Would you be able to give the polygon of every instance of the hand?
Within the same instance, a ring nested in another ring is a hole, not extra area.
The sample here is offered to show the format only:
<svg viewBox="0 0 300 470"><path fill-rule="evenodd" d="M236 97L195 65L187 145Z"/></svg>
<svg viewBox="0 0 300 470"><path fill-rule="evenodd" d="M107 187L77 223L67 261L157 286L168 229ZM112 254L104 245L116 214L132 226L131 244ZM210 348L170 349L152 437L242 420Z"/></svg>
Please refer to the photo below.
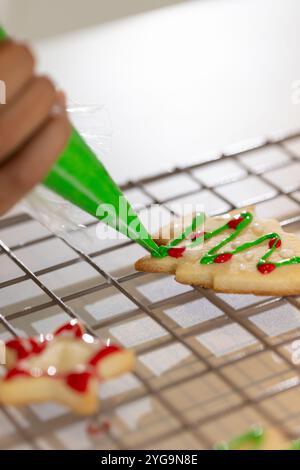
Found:
<svg viewBox="0 0 300 470"><path fill-rule="evenodd" d="M0 44L0 79L6 84L6 104L0 104L0 215L4 213L46 176L53 164L64 148L70 135L71 127L66 114L64 94L57 92L54 85L47 77L36 75L34 71L34 57L27 46L9 40Z"/></svg>

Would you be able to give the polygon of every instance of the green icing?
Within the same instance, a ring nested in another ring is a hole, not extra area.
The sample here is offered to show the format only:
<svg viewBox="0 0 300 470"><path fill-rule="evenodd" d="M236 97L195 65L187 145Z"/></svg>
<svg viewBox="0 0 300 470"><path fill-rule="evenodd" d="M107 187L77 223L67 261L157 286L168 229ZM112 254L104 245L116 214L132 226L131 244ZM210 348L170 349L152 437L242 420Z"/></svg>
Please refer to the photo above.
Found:
<svg viewBox="0 0 300 470"><path fill-rule="evenodd" d="M289 449L290 450L300 450L300 439L298 439L293 441L292 442L292 443Z"/></svg>
<svg viewBox="0 0 300 470"><path fill-rule="evenodd" d="M243 434L234 438L228 442L224 441L219 443L214 446L214 450L240 450L243 446L247 445L253 449L253 450L258 449L263 445L266 438L266 431L260 426L253 426L250 430ZM292 441L290 445L287 450L300 450L300 439Z"/></svg>
<svg viewBox="0 0 300 470"><path fill-rule="evenodd" d="M174 239L170 241L168 245L159 246L159 252L152 253L152 257L164 257L168 255L169 249L174 248L180 243L195 232L199 226L203 225L205 218L205 214L202 212L196 215L193 219L191 224L184 231L184 232ZM189 244L187 246L188 248L192 248L202 243L204 239L204 233L201 236L197 238Z"/></svg>
<svg viewBox="0 0 300 470"><path fill-rule="evenodd" d="M232 439L231 441L227 442L221 442L214 446L214 450L239 450L242 446L247 444L252 445L254 449L259 447L262 445L265 438L265 434L264 429L260 426L255 426L245 433Z"/></svg>
<svg viewBox="0 0 300 470"><path fill-rule="evenodd" d="M221 255L227 255L226 261L236 254L266 242L272 240L272 244L263 256L259 260L257 264L258 270L263 273L271 272L276 267L287 265L300 263L300 257L293 257L275 262L267 262L274 251L278 248L277 244L281 245L281 237L275 232L271 232L260 237L255 240L243 243L231 251L219 253L219 250L238 237L243 230L253 221L253 215L249 212L242 212L234 218L220 227L210 232L206 232L184 247L187 249L193 248L203 242L212 238L229 229L234 230L220 242L211 248L200 260L200 264L210 264L223 261L218 261L217 258ZM188 226L182 234L167 245L159 247L159 252L152 255L158 257L163 257L167 256L170 249L176 247L181 242L189 236L203 223L205 218L204 213L200 213L195 216L190 226Z"/></svg>

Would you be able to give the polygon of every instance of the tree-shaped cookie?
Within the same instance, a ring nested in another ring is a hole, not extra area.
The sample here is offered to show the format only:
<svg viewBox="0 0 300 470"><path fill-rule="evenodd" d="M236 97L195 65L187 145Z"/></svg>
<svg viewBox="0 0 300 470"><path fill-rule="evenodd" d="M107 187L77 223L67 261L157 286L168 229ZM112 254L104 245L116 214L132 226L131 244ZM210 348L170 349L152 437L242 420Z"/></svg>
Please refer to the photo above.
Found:
<svg viewBox="0 0 300 470"><path fill-rule="evenodd" d="M137 261L135 266L138 271L175 274L176 280L181 283L210 288L220 292L237 293L251 293L259 295L292 295L300 293L300 241L295 234L285 232L277 221L273 219L261 219L256 216L252 207L244 210L234 211L225 215L212 218L205 217L203 213L185 218L182 224L177 222L171 226L163 228L160 234L156 239L161 248L158 256L147 256ZM171 237L166 237L165 233L171 233Z"/></svg>

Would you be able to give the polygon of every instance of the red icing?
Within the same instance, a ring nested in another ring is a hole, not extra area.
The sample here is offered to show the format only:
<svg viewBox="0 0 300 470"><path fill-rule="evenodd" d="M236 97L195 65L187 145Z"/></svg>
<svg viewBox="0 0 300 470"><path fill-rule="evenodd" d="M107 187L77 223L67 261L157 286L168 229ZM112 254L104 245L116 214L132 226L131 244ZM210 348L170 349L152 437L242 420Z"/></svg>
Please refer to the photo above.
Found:
<svg viewBox="0 0 300 470"><path fill-rule="evenodd" d="M6 342L6 347L15 351L18 359L23 359L27 357L28 356L28 352L26 348L25 347L25 340L20 338L16 338L18 339L9 340L11 341Z"/></svg>
<svg viewBox="0 0 300 470"><path fill-rule="evenodd" d="M110 422L106 420L104 420L103 423L98 423L92 422L88 424L87 430L88 434L92 435L93 436L101 435L109 432L110 428Z"/></svg>
<svg viewBox="0 0 300 470"><path fill-rule="evenodd" d="M182 257L185 250L185 247L173 247L175 248L170 248L168 251L168 255L175 258L179 258Z"/></svg>
<svg viewBox="0 0 300 470"><path fill-rule="evenodd" d="M214 263L224 263L228 261L232 258L233 255L230 253L223 253L219 255L214 259Z"/></svg>
<svg viewBox="0 0 300 470"><path fill-rule="evenodd" d="M19 360L28 358L31 354L35 354L35 355L40 353L44 350L46 346L45 342L42 343L34 338L27 339L19 338L11 340L6 343L6 347L15 351L17 355L17 359Z"/></svg>
<svg viewBox="0 0 300 470"><path fill-rule="evenodd" d="M89 364L93 366L96 366L98 363L100 361L107 356L113 353L121 351L121 348L115 345L111 345L111 346L106 347L97 352L94 356L90 359Z"/></svg>
<svg viewBox="0 0 300 470"><path fill-rule="evenodd" d="M84 371L79 373L76 372L72 372L68 374L51 376L53 379L58 378L62 378L67 384L71 388L77 392L82 393L86 392L91 377L97 377L97 372L95 368L100 361L109 355L122 350L119 346L111 345L112 346L103 347L95 353L90 360L86 363ZM18 366L18 362L26 359L31 355L39 355L47 346L51 340L40 342L34 338L25 339L21 338L16 338L6 343L7 347L15 351L17 355L17 359L16 366L7 373L5 380L13 379L19 376L23 376L32 377L29 370L27 370ZM80 341L84 333L84 331L78 322L70 322L57 329L54 334L55 337L69 331L73 335L74 339Z"/></svg>
<svg viewBox="0 0 300 470"><path fill-rule="evenodd" d="M76 321L77 322L71 322L64 325L56 330L54 334L56 336L60 335L67 332L71 332L75 337L80 338L81 338L84 333L84 332L80 324Z"/></svg>
<svg viewBox="0 0 300 470"><path fill-rule="evenodd" d="M5 380L10 380L10 379L22 376L31 376L31 374L27 371L23 369L20 369L16 367L16 368L11 369L6 375L5 378Z"/></svg>
<svg viewBox="0 0 300 470"><path fill-rule="evenodd" d="M244 220L244 217L240 217L232 219L228 222L228 227L235 230L240 223Z"/></svg>
<svg viewBox="0 0 300 470"><path fill-rule="evenodd" d="M272 248L275 243L276 243L276 248L279 248L281 245L281 241L280 239L272 238L269 242L269 248Z"/></svg>
<svg viewBox="0 0 300 470"><path fill-rule="evenodd" d="M273 263L265 263L257 266L257 268L261 274L268 274L273 271L276 267Z"/></svg>
<svg viewBox="0 0 300 470"><path fill-rule="evenodd" d="M29 340L32 347L32 349L31 353L32 353L36 355L41 353L45 348L47 344L46 342L40 342L33 338L30 338Z"/></svg>
<svg viewBox="0 0 300 470"><path fill-rule="evenodd" d="M93 375L89 372L84 372L80 373L72 373L66 376L66 382L69 387L80 393L82 393L86 391L88 387L89 381L92 376Z"/></svg>
<svg viewBox="0 0 300 470"><path fill-rule="evenodd" d="M204 236L207 232L201 231L202 232L197 232L192 234L191 239L191 241L195 241L196 239L202 237L200 236Z"/></svg>

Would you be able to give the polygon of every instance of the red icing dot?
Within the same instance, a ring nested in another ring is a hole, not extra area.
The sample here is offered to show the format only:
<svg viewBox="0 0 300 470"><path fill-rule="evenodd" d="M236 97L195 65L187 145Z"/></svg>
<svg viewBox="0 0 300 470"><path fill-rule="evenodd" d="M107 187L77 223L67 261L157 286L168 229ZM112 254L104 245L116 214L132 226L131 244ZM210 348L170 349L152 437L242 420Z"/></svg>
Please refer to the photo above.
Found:
<svg viewBox="0 0 300 470"><path fill-rule="evenodd" d="M81 325L76 321L77 322L71 322L64 325L60 327L55 331L54 335L57 336L66 332L70 332L76 337L82 337L82 336L84 332L82 329Z"/></svg>
<svg viewBox="0 0 300 470"><path fill-rule="evenodd" d="M89 381L91 377L91 373L87 372L84 372L80 373L75 373L69 374L66 378L66 382L68 386L78 392L82 393L86 391L88 386Z"/></svg>
<svg viewBox="0 0 300 470"><path fill-rule="evenodd" d="M196 239L202 237L200 236L204 236L207 232L203 231L199 232L197 232L192 234L191 239L191 241L195 241Z"/></svg>
<svg viewBox="0 0 300 470"><path fill-rule="evenodd" d="M229 261L231 259L233 255L230 253L223 253L219 255L214 259L214 263L223 263Z"/></svg>
<svg viewBox="0 0 300 470"><path fill-rule="evenodd" d="M111 345L111 346L106 347L97 352L94 356L90 359L89 364L93 366L97 365L99 361L100 361L105 357L113 353L121 351L121 348L115 345Z"/></svg>
<svg viewBox="0 0 300 470"><path fill-rule="evenodd" d="M280 239L272 238L269 242L269 249L270 247L271 249L276 242L276 248L279 248L281 245L281 241Z"/></svg>
<svg viewBox="0 0 300 470"><path fill-rule="evenodd" d="M185 247L173 247L175 248L170 248L168 251L168 255L175 258L179 258L182 257L185 250Z"/></svg>
<svg viewBox="0 0 300 470"><path fill-rule="evenodd" d="M258 269L260 273L265 274L267 274L273 271L276 267L277 266L272 263L265 263L258 265L257 269Z"/></svg>
<svg viewBox="0 0 300 470"><path fill-rule="evenodd" d="M9 380L19 376L30 376L30 373L27 371L23 369L16 368L12 368L7 374L5 378L5 380Z"/></svg>
<svg viewBox="0 0 300 470"><path fill-rule="evenodd" d="M235 230L240 223L244 220L244 217L238 217L240 218L235 218L229 221L228 223L228 227Z"/></svg>
<svg viewBox="0 0 300 470"><path fill-rule="evenodd" d="M92 435L93 436L102 435L109 432L110 428L110 422L106 420L105 419L102 423L92 422L88 424L87 429L88 434Z"/></svg>

